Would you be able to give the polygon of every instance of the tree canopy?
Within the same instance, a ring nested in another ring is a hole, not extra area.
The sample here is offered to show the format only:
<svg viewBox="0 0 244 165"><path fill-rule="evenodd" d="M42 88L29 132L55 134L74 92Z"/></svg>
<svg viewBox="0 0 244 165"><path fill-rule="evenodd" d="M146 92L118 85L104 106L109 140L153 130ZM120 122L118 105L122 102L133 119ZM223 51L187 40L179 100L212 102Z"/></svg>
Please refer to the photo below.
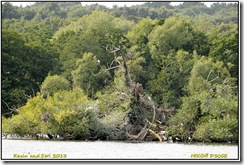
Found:
<svg viewBox="0 0 244 165"><path fill-rule="evenodd" d="M82 6L80 2L38 2L26 7L17 7L6 1L2 6L2 11L1 86L2 132L11 134L28 135L48 134L51 139L58 135L65 139L140 140L161 140L169 139L187 141L191 140L200 141L238 141L239 134L238 130L239 70L239 46L238 11L239 7L237 3L215 3L209 7L200 2L185 2L177 6L173 6L168 2L147 2L141 5L108 8L101 5Z"/></svg>

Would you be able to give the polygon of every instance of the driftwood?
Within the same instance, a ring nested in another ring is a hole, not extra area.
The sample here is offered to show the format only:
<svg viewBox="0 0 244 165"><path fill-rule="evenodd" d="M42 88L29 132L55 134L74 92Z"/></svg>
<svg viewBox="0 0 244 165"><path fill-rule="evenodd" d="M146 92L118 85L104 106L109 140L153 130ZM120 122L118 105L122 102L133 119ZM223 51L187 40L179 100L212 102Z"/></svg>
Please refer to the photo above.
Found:
<svg viewBox="0 0 244 165"><path fill-rule="evenodd" d="M152 130L151 129L147 130L152 134L157 138L158 138L159 141L162 142L162 138L156 133Z"/></svg>

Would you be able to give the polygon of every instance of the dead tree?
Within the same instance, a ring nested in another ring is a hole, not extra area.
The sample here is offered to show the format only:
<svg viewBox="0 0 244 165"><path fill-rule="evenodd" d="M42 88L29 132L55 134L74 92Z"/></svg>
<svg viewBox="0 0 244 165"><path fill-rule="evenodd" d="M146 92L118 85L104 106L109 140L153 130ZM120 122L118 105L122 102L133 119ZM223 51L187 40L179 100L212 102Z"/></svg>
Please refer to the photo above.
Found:
<svg viewBox="0 0 244 165"><path fill-rule="evenodd" d="M109 66L108 64L106 69L101 66L100 62L99 60L98 64L102 70L98 73L96 74L92 74L95 76L103 72L107 72L110 70L116 69L117 68L121 69L122 73L126 80L127 85L130 89L131 100L130 107L131 111L128 113L128 117L126 121L121 126L121 130L127 131L126 132L127 138L131 140L140 140L138 141L144 140L144 139L148 133L150 133L156 137L161 141L160 137L157 134L153 129L157 128L155 126L154 128L154 123L158 114L159 110L157 107L155 102L150 98L143 96L143 88L142 84L134 82L132 80L130 76L130 71L126 63L128 57L126 51L122 49L119 47L113 47L113 49L109 50L108 51L108 47L103 46L108 52L113 53L114 57L114 58L110 65ZM150 113L150 119L147 118L147 114ZM123 58L118 58L118 55L122 57Z"/></svg>

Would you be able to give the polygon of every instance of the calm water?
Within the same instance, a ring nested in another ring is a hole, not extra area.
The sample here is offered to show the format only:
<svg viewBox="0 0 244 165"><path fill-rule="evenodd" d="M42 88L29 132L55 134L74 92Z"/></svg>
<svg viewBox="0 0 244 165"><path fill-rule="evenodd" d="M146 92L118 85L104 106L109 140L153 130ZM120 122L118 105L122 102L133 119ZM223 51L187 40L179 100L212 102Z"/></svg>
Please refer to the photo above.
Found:
<svg viewBox="0 0 244 165"><path fill-rule="evenodd" d="M46 159L52 159L53 156L66 157L66 159L191 159L192 154L203 154L200 156L206 157L203 159L208 159L214 154L218 154L214 156L222 156L226 153L227 159L238 159L238 145L208 144L210 145L202 144L191 144L171 143L165 142L161 143L155 142L135 143L121 142L106 142L98 141L92 142L74 141L70 141L30 140L8 140L2 139L2 159L14 159L18 156L23 156L28 159L36 157L40 159L42 157L46 157Z"/></svg>

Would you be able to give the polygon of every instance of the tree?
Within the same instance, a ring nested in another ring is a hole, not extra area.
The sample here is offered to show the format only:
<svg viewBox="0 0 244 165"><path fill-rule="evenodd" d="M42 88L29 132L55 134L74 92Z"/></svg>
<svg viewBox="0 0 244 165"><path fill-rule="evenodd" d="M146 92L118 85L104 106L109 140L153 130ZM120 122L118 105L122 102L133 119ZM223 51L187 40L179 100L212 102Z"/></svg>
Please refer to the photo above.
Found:
<svg viewBox="0 0 244 165"><path fill-rule="evenodd" d="M171 6L169 2L159 2L147 3L130 7L115 7L111 9L101 5L82 6L79 2L38 2L33 5L25 7L15 7L6 1L2 6L2 108L5 116L10 118L3 118L3 130L8 133L29 134L47 133L51 139L59 134L65 139L137 140L161 140L165 138L161 133L167 129L167 135L186 141L191 136L194 140L205 141L236 141L238 137L238 88L238 21L238 4L217 3L208 8L202 2L186 2L178 6Z"/></svg>
<svg viewBox="0 0 244 165"><path fill-rule="evenodd" d="M79 87L85 91L88 96L93 98L98 90L102 89L106 83L105 80L109 78L109 77L107 74L107 73L97 75L97 74L100 70L99 66L101 66L100 64L100 60L95 57L92 53L85 53L82 59L77 60L76 65L76 69L72 71L73 85L73 86L78 87Z"/></svg>
<svg viewBox="0 0 244 165"><path fill-rule="evenodd" d="M157 63L159 72L157 73L155 78L149 81L148 82L148 89L158 104L168 108L174 108L178 109L180 107L181 103L181 97L182 97L188 94L188 90L187 88L191 70L193 66L196 56L196 54L192 54L186 51L182 50L180 50L176 52L172 50L168 55L161 57L163 58L160 63Z"/></svg>
<svg viewBox="0 0 244 165"><path fill-rule="evenodd" d="M62 33L57 40L55 39L54 43L56 48L58 49L59 57L59 62L61 66L55 70L57 73L61 73L64 77L70 81L72 80L71 71L75 69L76 67L76 60L77 60L82 57L84 53L89 52L95 53L97 52L101 52L102 54L102 48L95 44L94 38L91 38L91 36L86 35L81 32L76 33L73 31L69 31ZM68 41L71 44L67 44Z"/></svg>
<svg viewBox="0 0 244 165"><path fill-rule="evenodd" d="M234 79L230 77L228 70L223 66L223 62L215 62L210 58L202 57L196 61L191 72L191 76L189 80L188 90L190 95L183 98L183 102L181 107L173 117L169 121L169 128L168 126L169 135L180 138L182 140L186 140L192 137L196 140L215 141L219 141L238 140L238 127L237 123L238 111L238 101L237 97L236 88L234 85ZM233 124L228 124L230 122Z"/></svg>
<svg viewBox="0 0 244 165"><path fill-rule="evenodd" d="M89 52L93 53L100 61L102 65L106 65L111 62L112 62L113 58L112 54L107 52L106 49L111 49L115 45L127 47L129 46L127 38L123 35L129 30L129 27L133 24L126 20L116 18L110 14L103 12L98 12L96 11L89 15L84 16L77 21L70 24L70 25L60 29L54 36L54 44L56 44L59 49L60 55L60 59L62 66L63 74L67 79L71 79L70 73L75 67L76 60L82 57L83 54ZM68 41L71 44L67 44Z"/></svg>
<svg viewBox="0 0 244 165"><path fill-rule="evenodd" d="M56 54L52 52L52 49L45 48L38 43L32 43L26 44L23 38L23 36L12 30L2 30L2 67L3 67L2 74L2 93L4 97L3 104L4 114L7 109L11 110L14 106L16 108L23 105L27 101L27 96L34 95L36 91L38 91L41 83L44 79L47 74L56 64Z"/></svg>
<svg viewBox="0 0 244 165"><path fill-rule="evenodd" d="M238 78L238 52L239 48L238 43L238 34L237 29L234 33L227 37L222 38L215 38L212 42L212 46L210 47L210 51L209 56L215 59L216 60L220 61L220 60L224 62L225 67L228 67L232 77Z"/></svg>
<svg viewBox="0 0 244 165"><path fill-rule="evenodd" d="M70 89L70 85L69 81L62 77L57 75L52 75L54 76L47 76L41 86L41 93L44 98L49 97L47 96L51 96L56 92L64 90L68 90Z"/></svg>
<svg viewBox="0 0 244 165"><path fill-rule="evenodd" d="M91 14L91 11L86 8L82 6L79 6L79 8L75 9L68 13L68 18L80 18L84 16L84 15Z"/></svg>
<svg viewBox="0 0 244 165"><path fill-rule="evenodd" d="M9 118L6 120L6 124L8 124L7 131L7 133L14 134L18 134L21 136L28 135L35 135L39 133L41 133L40 130L39 124L41 123L40 118L41 114L41 110L40 107L42 107L44 105L45 101L44 99L40 97L40 95L36 94L38 95L33 98L30 98L25 105L18 109L18 115L14 115Z"/></svg>
<svg viewBox="0 0 244 165"><path fill-rule="evenodd" d="M111 83L102 90L98 92L97 91L96 97L98 97L99 105L100 113L99 111L101 117L108 115L113 112L115 112L113 114L114 116L117 112L120 113L120 111L125 112L127 112L129 108L130 100L130 94L129 96L130 90L126 83L126 79L124 78L126 77L120 76L124 74L118 69L115 70L115 75L114 82Z"/></svg>
<svg viewBox="0 0 244 165"><path fill-rule="evenodd" d="M194 2L188 3L190 2L184 2L183 4L178 7L182 9L181 13L188 16L193 17L198 16L196 15L201 15L202 13L210 15L212 14L211 9L204 4L205 3L199 2Z"/></svg>
<svg viewBox="0 0 244 165"><path fill-rule="evenodd" d="M20 35L16 32L12 30L2 30L2 57L1 55L2 63L2 69L1 73L2 77L1 79L2 83L1 94L2 92L2 109L3 114L8 115L10 115L7 113L15 113L10 111L11 110L23 105L25 103L26 99L25 94L31 94L32 92L28 85L30 85L31 80L27 78L28 72L28 62L27 50L28 50L21 35Z"/></svg>
<svg viewBox="0 0 244 165"><path fill-rule="evenodd" d="M19 19L21 16L17 9L17 7L13 6L11 3L7 2L3 4L2 5L2 18L5 19L13 19L11 18Z"/></svg>
<svg viewBox="0 0 244 165"><path fill-rule="evenodd" d="M163 25L155 27L154 29L149 36L149 45L151 54L153 59L159 60L163 59L161 57L168 54L171 49L176 50L183 49L186 51L192 52L193 50L191 43L193 39L193 32L189 20L184 19L184 18L171 17L167 19L166 19Z"/></svg>
<svg viewBox="0 0 244 165"><path fill-rule="evenodd" d="M132 45L128 51L129 57L127 61L128 66L131 73L131 75L132 79L143 84L144 87L147 88L147 82L152 79L154 79L158 71L153 61L151 56L149 46L148 47L149 38L148 40L149 35L158 22L154 21L148 18L144 18L135 25L132 29L126 36L129 40L131 44Z"/></svg>
<svg viewBox="0 0 244 165"><path fill-rule="evenodd" d="M238 22L238 17L237 19L238 11L238 3L229 3L231 4L223 3L214 3L211 7L211 8L214 13L212 20L213 23L216 24L225 23L229 23L231 22L237 24ZM224 14L224 18L223 16Z"/></svg>
<svg viewBox="0 0 244 165"><path fill-rule="evenodd" d="M101 127L102 127L97 118L98 110L96 106L93 101L88 101L86 96L80 88L75 88L71 91L63 90L59 90L53 93L53 95L49 97L44 99L39 93L34 97L28 100L28 102L22 107L18 109L19 113L18 115L12 116L12 118L4 119L4 130L7 133L13 133L18 134L21 136L28 135L32 135L38 137L37 134L42 134L40 133L48 134L50 138L53 138L53 135L58 135L62 136L66 139L87 139L92 137L99 133ZM44 119L43 115L46 115L45 120ZM7 127L6 124L10 124Z"/></svg>
<svg viewBox="0 0 244 165"><path fill-rule="evenodd" d="M26 20L31 20L35 17L36 13L36 11L32 10L34 9L20 7L18 10L20 13L23 19L24 18Z"/></svg>
<svg viewBox="0 0 244 165"><path fill-rule="evenodd" d="M46 46L38 42L32 42L28 44L26 44L29 50L27 54L28 58L28 73L29 79L31 79L32 80L34 84L38 85L38 88L44 80L48 73L53 71L53 70L58 64L57 58L58 54L56 53L54 48L50 46L51 45Z"/></svg>
<svg viewBox="0 0 244 165"><path fill-rule="evenodd" d="M223 83L225 79L230 78L230 75L227 68L225 67L224 66L223 62L219 61L213 62L214 61L210 58L204 57L204 56L195 62L197 63L195 63L191 72L191 76L189 80L189 84L188 89L191 95L192 94L198 94L204 91L209 90L207 85L206 84L212 85L216 83L217 84L221 84Z"/></svg>
<svg viewBox="0 0 244 165"><path fill-rule="evenodd" d="M53 96L48 98L46 106L51 107L45 110L50 113L50 118L46 124L46 128L53 128L50 130L52 134L56 134L62 136L66 139L83 139L83 140L91 138L94 136L94 132L102 126L98 124L97 115L98 111L97 106L94 102L88 100L84 93L81 89L77 87L70 91L60 91L56 92Z"/></svg>

